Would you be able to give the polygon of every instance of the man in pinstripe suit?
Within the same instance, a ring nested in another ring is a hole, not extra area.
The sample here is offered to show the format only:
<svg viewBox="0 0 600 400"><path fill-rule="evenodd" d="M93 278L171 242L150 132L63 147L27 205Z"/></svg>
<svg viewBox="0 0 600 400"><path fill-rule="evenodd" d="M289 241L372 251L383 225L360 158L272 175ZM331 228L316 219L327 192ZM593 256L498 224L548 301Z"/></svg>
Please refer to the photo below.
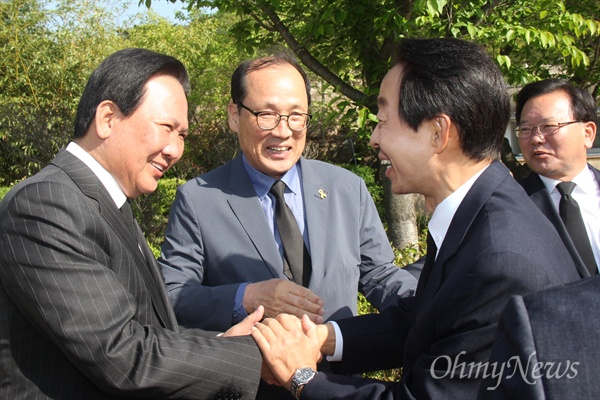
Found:
<svg viewBox="0 0 600 400"><path fill-rule="evenodd" d="M189 79L184 66L174 58L141 49L126 49L109 56L93 73L82 96L77 112L73 141L42 171L14 187L0 204L0 399L123 399L127 398L230 399L253 399L257 391L262 362L260 353L251 336L228 337L232 335L249 333L251 326L262 317L262 308L219 338L215 332L179 329L168 301L160 272L137 224L132 218L127 222L128 199L154 191L160 178L181 157L188 128L186 95L189 90Z"/></svg>

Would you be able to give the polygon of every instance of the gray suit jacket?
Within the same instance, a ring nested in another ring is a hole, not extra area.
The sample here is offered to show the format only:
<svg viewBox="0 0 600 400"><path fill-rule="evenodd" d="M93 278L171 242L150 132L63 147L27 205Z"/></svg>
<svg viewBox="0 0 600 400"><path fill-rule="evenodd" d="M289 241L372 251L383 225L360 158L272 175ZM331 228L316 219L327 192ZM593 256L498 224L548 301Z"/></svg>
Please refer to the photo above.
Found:
<svg viewBox="0 0 600 400"><path fill-rule="evenodd" d="M600 384L598 369L600 362L600 314L598 308L600 301L600 276L595 276L572 284L543 291L526 296L516 296L510 300L501 317L491 357L490 364L497 363L497 375L489 377L482 385L480 391L480 399L562 400L562 399L595 400L600 398Z"/></svg>
<svg viewBox="0 0 600 400"><path fill-rule="evenodd" d="M499 316L511 295L528 293L579 279L574 265L560 238L510 175L508 169L497 161L489 166L475 182L456 211L434 264L423 269L415 297L401 299L382 313L357 317L338 321L343 337L343 362L331 363L332 369L350 373L399 367L404 369L401 381L396 383L375 381L320 372L302 391L302 400L352 399L472 399L476 397L483 375L476 365L488 361Z"/></svg>
<svg viewBox="0 0 600 400"><path fill-rule="evenodd" d="M87 166L67 151L62 150L50 165L34 176L19 184L8 193L0 206L0 399L62 399L181 398L191 399L238 398L254 399L257 390L262 360L252 338L217 338L215 333L196 330L179 330L169 303L160 272L146 243L142 243L143 254L106 189Z"/></svg>
<svg viewBox="0 0 600 400"><path fill-rule="evenodd" d="M527 177L519 182L526 191L534 203L550 221L554 226L574 261L579 273L582 278L589 277L590 273L581 258L570 236L567 231L565 226L561 219L558 211L553 203L549 193L538 174L531 172ZM594 175L597 182L600 188L600 171L592 166L588 164L588 166Z"/></svg>
<svg viewBox="0 0 600 400"><path fill-rule="evenodd" d="M252 184L246 172L240 155L230 162L181 186L172 205L160 262L172 302L179 322L185 326L209 329L224 329L232 325L235 294L241 282L256 282L276 278L287 279L283 273L282 259ZM372 304L381 309L395 303L398 297L412 295L417 281L407 272L393 265L394 255L372 199L362 179L347 170L319 161L301 158L302 184L312 264L312 273L309 287L325 301L325 319L349 317L357 313L357 293L360 289Z"/></svg>

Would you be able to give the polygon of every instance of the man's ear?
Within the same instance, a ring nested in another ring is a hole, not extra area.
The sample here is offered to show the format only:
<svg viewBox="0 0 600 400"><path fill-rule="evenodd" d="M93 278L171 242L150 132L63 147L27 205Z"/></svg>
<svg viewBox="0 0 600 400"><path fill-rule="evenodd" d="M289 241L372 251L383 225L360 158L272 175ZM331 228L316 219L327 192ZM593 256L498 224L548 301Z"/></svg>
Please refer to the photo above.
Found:
<svg viewBox="0 0 600 400"><path fill-rule="evenodd" d="M585 138L584 136L585 144L586 148L592 148L596 135L597 131L597 127L595 123L590 121L591 122L585 122L585 132L584 130Z"/></svg>
<svg viewBox="0 0 600 400"><path fill-rule="evenodd" d="M450 139L451 133L451 128L452 124L450 118L446 114L442 114L437 116L431 120L432 134L432 144L435 148L437 153L441 153L445 150L448 145Z"/></svg>
<svg viewBox="0 0 600 400"><path fill-rule="evenodd" d="M96 126L96 130L97 136L101 139L107 139L110 135L113 129L116 122L120 119L122 119L122 115L119 109L114 102L109 100L102 101L97 107L94 121Z"/></svg>
<svg viewBox="0 0 600 400"><path fill-rule="evenodd" d="M229 126L232 131L236 133L238 132L239 122L239 112L237 104L230 102L227 109L228 115L228 120Z"/></svg>

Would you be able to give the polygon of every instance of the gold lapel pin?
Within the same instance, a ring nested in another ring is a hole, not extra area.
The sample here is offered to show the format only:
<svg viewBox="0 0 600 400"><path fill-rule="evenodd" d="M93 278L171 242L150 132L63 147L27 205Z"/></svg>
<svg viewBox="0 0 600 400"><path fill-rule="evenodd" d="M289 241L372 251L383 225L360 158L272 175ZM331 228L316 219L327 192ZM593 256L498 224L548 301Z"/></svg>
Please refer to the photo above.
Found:
<svg viewBox="0 0 600 400"><path fill-rule="evenodd" d="M318 192L321 199L325 199L327 196L327 194L323 189L319 189Z"/></svg>

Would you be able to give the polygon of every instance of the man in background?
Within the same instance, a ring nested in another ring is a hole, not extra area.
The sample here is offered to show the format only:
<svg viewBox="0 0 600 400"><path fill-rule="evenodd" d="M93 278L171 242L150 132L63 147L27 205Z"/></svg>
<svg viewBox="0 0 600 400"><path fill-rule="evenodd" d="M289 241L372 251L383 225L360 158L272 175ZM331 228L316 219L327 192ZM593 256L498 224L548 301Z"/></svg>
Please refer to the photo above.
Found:
<svg viewBox="0 0 600 400"><path fill-rule="evenodd" d="M517 134L524 160L533 172L526 178L520 182L536 205L553 224L577 265L580 276L585 277L598 274L598 267L600 263L600 171L587 163L587 149L592 148L596 135L596 103L589 93L565 80L549 79L528 84L518 93L516 106Z"/></svg>

